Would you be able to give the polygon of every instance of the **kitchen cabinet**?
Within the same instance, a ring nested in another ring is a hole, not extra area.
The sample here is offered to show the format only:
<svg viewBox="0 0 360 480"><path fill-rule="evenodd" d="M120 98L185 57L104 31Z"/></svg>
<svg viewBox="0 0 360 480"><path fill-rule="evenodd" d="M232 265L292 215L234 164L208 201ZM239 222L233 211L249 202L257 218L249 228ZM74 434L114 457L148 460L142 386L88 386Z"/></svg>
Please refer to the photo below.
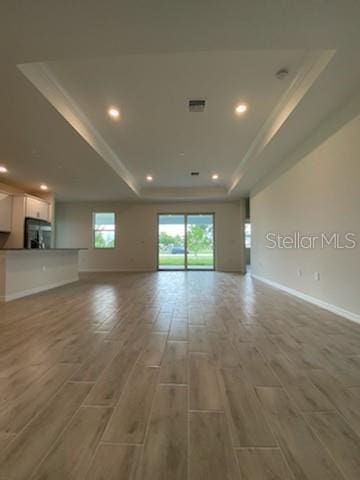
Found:
<svg viewBox="0 0 360 480"><path fill-rule="evenodd" d="M0 192L0 232L11 232L12 218L12 213L13 199L12 195L8 194L4 192Z"/></svg>
<svg viewBox="0 0 360 480"><path fill-rule="evenodd" d="M24 248L25 230L25 218L27 217L35 219L42 220L52 223L52 204L41 198L32 195L15 193L11 195L12 211L10 214L11 220L11 225L9 229L10 234L4 246L6 248Z"/></svg>
<svg viewBox="0 0 360 480"><path fill-rule="evenodd" d="M25 205L25 216L28 217L39 219L43 220L50 221L50 209L48 203L41 199L29 196L26 196Z"/></svg>

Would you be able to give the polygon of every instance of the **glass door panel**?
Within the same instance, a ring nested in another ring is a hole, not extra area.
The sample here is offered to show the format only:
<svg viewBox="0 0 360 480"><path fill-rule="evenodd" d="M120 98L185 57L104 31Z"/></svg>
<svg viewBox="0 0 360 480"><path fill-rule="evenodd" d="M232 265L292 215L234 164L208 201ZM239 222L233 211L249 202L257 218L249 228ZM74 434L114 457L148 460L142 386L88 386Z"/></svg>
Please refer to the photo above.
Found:
<svg viewBox="0 0 360 480"><path fill-rule="evenodd" d="M179 214L159 214L158 219L158 268L161 270L184 270L186 267L185 229L185 215Z"/></svg>
<svg viewBox="0 0 360 480"><path fill-rule="evenodd" d="M188 269L214 269L214 214L188 214L186 221L187 225L186 232L187 258L187 265Z"/></svg>

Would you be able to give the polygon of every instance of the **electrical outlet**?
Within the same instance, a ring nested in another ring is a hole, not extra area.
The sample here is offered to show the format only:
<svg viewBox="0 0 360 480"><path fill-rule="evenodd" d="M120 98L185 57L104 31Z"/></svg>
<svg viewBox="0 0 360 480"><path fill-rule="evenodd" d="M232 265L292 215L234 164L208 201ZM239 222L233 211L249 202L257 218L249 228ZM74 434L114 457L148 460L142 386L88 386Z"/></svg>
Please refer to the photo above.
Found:
<svg viewBox="0 0 360 480"><path fill-rule="evenodd" d="M320 279L320 273L318 272L314 272L314 279L315 281L319 281Z"/></svg>
<svg viewBox="0 0 360 480"><path fill-rule="evenodd" d="M302 270L303 269L299 268L297 270L297 276L300 277L302 276Z"/></svg>

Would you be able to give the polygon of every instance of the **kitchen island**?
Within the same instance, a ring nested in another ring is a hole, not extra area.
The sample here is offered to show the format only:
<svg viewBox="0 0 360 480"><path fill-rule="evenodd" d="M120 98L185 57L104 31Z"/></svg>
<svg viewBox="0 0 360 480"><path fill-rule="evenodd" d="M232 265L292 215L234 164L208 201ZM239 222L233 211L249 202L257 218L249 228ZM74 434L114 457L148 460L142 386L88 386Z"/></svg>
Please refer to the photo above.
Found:
<svg viewBox="0 0 360 480"><path fill-rule="evenodd" d="M62 249L55 248L51 249L0 249L0 302L5 302L29 295L61 286L79 280L78 265L78 255L81 248L77 249Z"/></svg>

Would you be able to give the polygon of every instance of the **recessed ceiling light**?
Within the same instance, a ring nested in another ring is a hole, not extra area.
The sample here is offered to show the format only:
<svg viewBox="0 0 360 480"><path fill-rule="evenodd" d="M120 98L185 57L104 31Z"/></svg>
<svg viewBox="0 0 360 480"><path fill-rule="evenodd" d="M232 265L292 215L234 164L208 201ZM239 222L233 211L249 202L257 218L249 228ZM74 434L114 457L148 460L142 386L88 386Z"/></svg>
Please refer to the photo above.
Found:
<svg viewBox="0 0 360 480"><path fill-rule="evenodd" d="M45 191L48 190L48 186L44 184L41 184L40 187L40 189Z"/></svg>
<svg viewBox="0 0 360 480"><path fill-rule="evenodd" d="M1 165L0 168L0 173L6 173L8 171L6 167Z"/></svg>
<svg viewBox="0 0 360 480"><path fill-rule="evenodd" d="M212 177L213 180L217 180L219 177L219 175L217 174L213 174Z"/></svg>
<svg viewBox="0 0 360 480"><path fill-rule="evenodd" d="M147 175L146 180L150 182L154 179L153 178L151 175Z"/></svg>
<svg viewBox="0 0 360 480"><path fill-rule="evenodd" d="M118 119L120 115L120 113L118 109L114 107L112 107L108 109L108 113L110 117L114 119Z"/></svg>
<svg viewBox="0 0 360 480"><path fill-rule="evenodd" d="M242 103L240 105L239 103L235 109L236 114L242 114L246 112L248 108L248 106L246 104Z"/></svg>

